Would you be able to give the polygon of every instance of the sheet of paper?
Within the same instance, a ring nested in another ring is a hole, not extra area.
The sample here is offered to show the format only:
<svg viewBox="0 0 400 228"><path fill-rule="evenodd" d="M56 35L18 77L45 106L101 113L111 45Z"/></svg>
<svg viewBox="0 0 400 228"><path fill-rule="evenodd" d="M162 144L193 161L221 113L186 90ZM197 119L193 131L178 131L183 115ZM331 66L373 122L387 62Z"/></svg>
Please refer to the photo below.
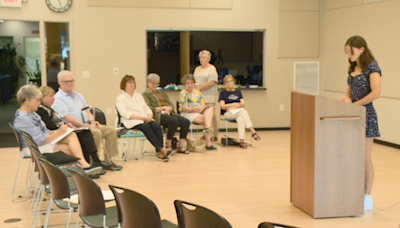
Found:
<svg viewBox="0 0 400 228"><path fill-rule="evenodd" d="M57 143L61 140L67 136L72 132L75 130L71 128L67 128L67 131L63 134L54 139L50 142L50 144L54 144L53 145Z"/></svg>
<svg viewBox="0 0 400 228"><path fill-rule="evenodd" d="M104 201L110 201L115 199L113 194L111 190L102 190L102 194L103 194ZM79 198L78 194L75 194L70 196L70 202L74 204L78 204L79 202ZM68 199L66 198L62 200L64 200L64 201L68 202Z"/></svg>
<svg viewBox="0 0 400 228"><path fill-rule="evenodd" d="M90 126L83 126L79 127L73 130L75 131L88 130L90 129Z"/></svg>
<svg viewBox="0 0 400 228"><path fill-rule="evenodd" d="M230 112L234 115L235 115L240 111L244 109L242 108L236 108L238 109L233 109L228 112Z"/></svg>

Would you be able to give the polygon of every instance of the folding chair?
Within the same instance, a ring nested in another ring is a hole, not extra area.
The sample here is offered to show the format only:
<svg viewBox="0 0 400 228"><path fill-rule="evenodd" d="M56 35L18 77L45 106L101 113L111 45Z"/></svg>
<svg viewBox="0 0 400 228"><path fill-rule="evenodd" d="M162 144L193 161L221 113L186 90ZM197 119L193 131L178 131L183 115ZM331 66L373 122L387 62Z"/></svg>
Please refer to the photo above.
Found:
<svg viewBox="0 0 400 228"><path fill-rule="evenodd" d="M15 178L13 187L12 194L14 198L21 198L21 195L17 196L15 194L15 190L16 184L18 177L19 170L21 162L24 159L30 159L31 161L29 164L25 183L27 188L27 199L29 199L30 195L30 190L32 186L33 178L33 167L32 162L33 164L33 159L31 155L27 156L23 151L23 149L20 142L19 136L17 132L14 128L12 122L9 122L9 125L13 131L15 135L17 142L19 146L20 151L20 155L18 163L17 170ZM28 185L28 180L30 180L29 183Z"/></svg>
<svg viewBox="0 0 400 228"><path fill-rule="evenodd" d="M84 110L88 108L89 108L89 110L93 115L93 119L103 125L107 125L106 123L106 119L103 111L95 107L89 106L83 109ZM111 158L110 158L106 148L103 140L100 140L101 142L102 147L104 151L104 153L107 159L111 162ZM114 171L114 168L111 164L111 170Z"/></svg>
<svg viewBox="0 0 400 228"><path fill-rule="evenodd" d="M155 153L149 153L145 151L144 150L144 141L148 140L144 137L144 133L139 130L133 129L127 129L122 125L121 120L121 116L117 108L115 106L118 118L117 126L120 127L124 127L123 134L119 135L119 136L123 138L125 137L127 138L126 142L120 142L123 144L128 144L128 149L124 155L123 153L122 160L128 161L130 157L130 148L129 139L130 137L134 137L134 144L133 148L134 154L135 159L137 160L141 159L143 155L155 155ZM136 144L136 140L139 136L140 150L139 156L135 155Z"/></svg>
<svg viewBox="0 0 400 228"><path fill-rule="evenodd" d="M187 202L179 200L175 200L174 203L178 219L178 223L180 228L203 228L207 227L218 228L232 228L229 222L224 218L215 212L209 209L202 206ZM186 207L189 205L190 209Z"/></svg>
<svg viewBox="0 0 400 228"><path fill-rule="evenodd" d="M71 203L71 193L76 192L76 186L72 179L68 180L67 178L61 170L61 169L57 167L48 161L40 157L39 160L40 164L45 171L50 183L51 191L50 200L47 211L46 216L45 222L43 227L46 228L48 225L49 220L52 209L52 205L53 201L60 209L69 211L69 214L66 227L69 227L70 220L72 212L78 208L78 204Z"/></svg>
<svg viewBox="0 0 400 228"><path fill-rule="evenodd" d="M282 224L269 222L264 222L259 224L258 228L298 228L300 227L296 227Z"/></svg>
<svg viewBox="0 0 400 228"><path fill-rule="evenodd" d="M79 202L79 214L81 218L88 226L93 227L115 227L119 226L118 221L118 214L116 206L106 208L105 205L106 200L103 194L104 193L96 183L88 177L82 173L78 172L74 169L69 168L68 170L72 173L72 176L76 184L78 192Z"/></svg>
<svg viewBox="0 0 400 228"><path fill-rule="evenodd" d="M178 228L178 226L174 224L167 220L161 220L160 214L157 207L152 200L143 195L139 193L125 188L109 185L115 197L118 209L118 217L119 223L122 227L149 228Z"/></svg>
<svg viewBox="0 0 400 228"><path fill-rule="evenodd" d="M226 137L226 142L228 142L228 122L231 123L237 123L236 119L228 119L224 118L224 117L221 113L220 119L221 121L225 121ZM251 143L248 145L252 146L253 141L253 137L251 137Z"/></svg>

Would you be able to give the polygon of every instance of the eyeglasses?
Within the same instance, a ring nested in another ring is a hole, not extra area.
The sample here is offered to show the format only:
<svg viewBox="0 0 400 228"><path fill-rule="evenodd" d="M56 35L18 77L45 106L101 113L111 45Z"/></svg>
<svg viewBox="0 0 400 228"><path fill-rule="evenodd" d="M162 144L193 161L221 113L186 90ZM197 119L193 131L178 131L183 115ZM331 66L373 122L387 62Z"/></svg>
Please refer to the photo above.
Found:
<svg viewBox="0 0 400 228"><path fill-rule="evenodd" d="M126 83L131 84L135 84L135 82L133 81L129 81Z"/></svg>
<svg viewBox="0 0 400 228"><path fill-rule="evenodd" d="M35 100L40 103L41 102L41 98L32 98L32 100Z"/></svg>
<svg viewBox="0 0 400 228"><path fill-rule="evenodd" d="M68 83L72 83L76 80L70 80L66 81L59 81L66 84Z"/></svg>
<svg viewBox="0 0 400 228"><path fill-rule="evenodd" d="M160 83L152 82L154 83L150 83L153 85L160 85Z"/></svg>

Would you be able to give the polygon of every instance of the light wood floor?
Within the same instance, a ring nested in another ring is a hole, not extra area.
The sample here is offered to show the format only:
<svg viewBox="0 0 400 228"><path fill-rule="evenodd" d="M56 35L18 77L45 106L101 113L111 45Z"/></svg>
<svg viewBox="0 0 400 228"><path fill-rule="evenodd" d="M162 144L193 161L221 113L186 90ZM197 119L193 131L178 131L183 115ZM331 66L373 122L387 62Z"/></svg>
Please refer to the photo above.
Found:
<svg viewBox="0 0 400 228"><path fill-rule="evenodd" d="M146 156L141 160L132 160L128 162L116 162L123 165L124 169L118 172L109 172L96 181L102 189L108 189L108 184L125 187L140 192L153 200L158 207L162 218L177 223L173 200L180 199L199 204L217 212L228 220L234 228L256 228L260 222L269 221L310 228L317 227L342 227L346 228L363 227L400 227L400 150L375 144L373 150L373 159L375 166L375 183L373 189L374 211L368 211L362 216L350 218L320 219L314 219L291 204L289 199L290 185L290 131L266 131L260 133L262 140L254 143L254 147L250 147L246 150L238 148L218 146L218 151L212 151L204 153L192 153L188 155L178 154L173 156L168 163L156 161L155 156ZM11 194L17 162L18 152L17 148L0 149L3 160L0 170L2 177L2 187L0 191L0 227L8 228L13 227L30 227L31 216L28 202L13 202ZM66 214L52 216L50 223L60 224L66 221ZM22 218L20 222L6 225L3 221L11 218ZM26 194L22 191L24 176L20 175L18 194ZM20 174L26 174L27 161L23 161ZM48 208L45 202L41 208ZM77 215L73 214L73 222ZM43 224L42 218L39 223Z"/></svg>

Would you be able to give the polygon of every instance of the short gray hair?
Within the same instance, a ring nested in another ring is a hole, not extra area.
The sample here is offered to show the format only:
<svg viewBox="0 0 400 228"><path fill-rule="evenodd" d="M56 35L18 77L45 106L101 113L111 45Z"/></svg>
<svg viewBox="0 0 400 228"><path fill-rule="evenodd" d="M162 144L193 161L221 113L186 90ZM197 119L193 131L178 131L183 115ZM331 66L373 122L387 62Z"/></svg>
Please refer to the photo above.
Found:
<svg viewBox="0 0 400 228"><path fill-rule="evenodd" d="M62 70L64 71L60 71L57 76L58 81L61 81L63 77L68 76L69 76L69 75L73 77L73 79L75 79L73 73L67 70Z"/></svg>
<svg viewBox="0 0 400 228"><path fill-rule="evenodd" d="M191 74L187 74L183 76L181 80L182 85L185 85L187 80L191 80L195 83L196 82L194 76Z"/></svg>
<svg viewBox="0 0 400 228"><path fill-rule="evenodd" d="M26 84L19 89L16 96L17 96L17 100L20 105L21 105L25 102L28 97L29 101L31 99L35 99L37 95L41 95L39 96L42 97L42 93L41 92L36 85Z"/></svg>
<svg viewBox="0 0 400 228"><path fill-rule="evenodd" d="M154 73L150 73L147 77L147 82L149 83L154 82L158 82L156 81L160 82L160 76L158 74Z"/></svg>
<svg viewBox="0 0 400 228"><path fill-rule="evenodd" d="M207 50L203 50L199 52L199 57L201 57L201 55L205 55L206 57L211 58L211 52Z"/></svg>

